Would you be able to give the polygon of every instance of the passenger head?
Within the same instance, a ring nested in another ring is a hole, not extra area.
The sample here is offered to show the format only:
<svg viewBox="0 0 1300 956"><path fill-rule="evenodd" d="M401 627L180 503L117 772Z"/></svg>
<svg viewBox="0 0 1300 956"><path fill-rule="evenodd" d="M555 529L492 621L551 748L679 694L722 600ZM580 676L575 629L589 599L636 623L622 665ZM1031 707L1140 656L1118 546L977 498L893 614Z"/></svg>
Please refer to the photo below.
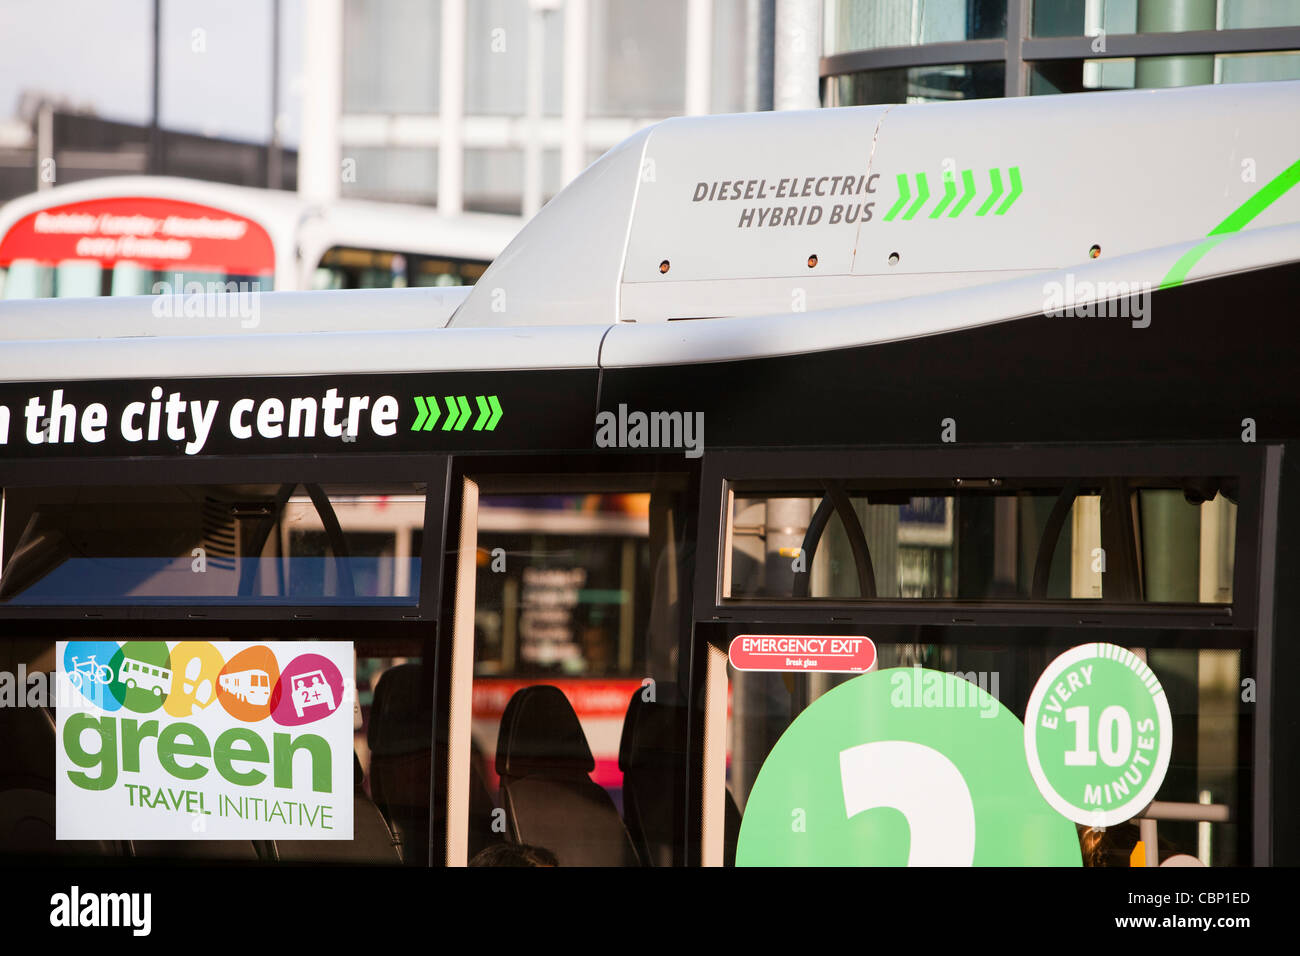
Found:
<svg viewBox="0 0 1300 956"><path fill-rule="evenodd" d="M558 860L552 852L544 848L524 844L508 843L503 842L494 844L482 850L471 859L468 865L472 867L558 867Z"/></svg>
<svg viewBox="0 0 1300 956"><path fill-rule="evenodd" d="M1139 828L1133 822L1125 822L1108 828L1082 828L1080 835L1081 851L1084 867L1126 867L1130 865L1130 859L1139 839Z"/></svg>

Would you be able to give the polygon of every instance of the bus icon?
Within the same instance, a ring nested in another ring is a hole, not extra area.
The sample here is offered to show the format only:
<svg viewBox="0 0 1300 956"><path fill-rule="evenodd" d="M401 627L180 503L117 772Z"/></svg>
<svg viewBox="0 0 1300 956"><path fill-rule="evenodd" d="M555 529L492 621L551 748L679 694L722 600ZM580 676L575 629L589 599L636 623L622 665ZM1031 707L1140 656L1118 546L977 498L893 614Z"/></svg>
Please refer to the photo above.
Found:
<svg viewBox="0 0 1300 956"><path fill-rule="evenodd" d="M296 714L300 719L308 707L324 705L329 712L333 712L337 705L331 688L323 672L320 669L293 676L291 683L291 695Z"/></svg>
<svg viewBox="0 0 1300 956"><path fill-rule="evenodd" d="M220 675L219 680L221 688L234 696L240 701L257 706L265 705L268 701L271 693L270 681L268 673L259 669L247 670Z"/></svg>
<svg viewBox="0 0 1300 956"><path fill-rule="evenodd" d="M172 671L165 667L129 658L124 658L119 670L119 678L129 690L138 688L151 691L156 697L161 697L167 690L172 678Z"/></svg>

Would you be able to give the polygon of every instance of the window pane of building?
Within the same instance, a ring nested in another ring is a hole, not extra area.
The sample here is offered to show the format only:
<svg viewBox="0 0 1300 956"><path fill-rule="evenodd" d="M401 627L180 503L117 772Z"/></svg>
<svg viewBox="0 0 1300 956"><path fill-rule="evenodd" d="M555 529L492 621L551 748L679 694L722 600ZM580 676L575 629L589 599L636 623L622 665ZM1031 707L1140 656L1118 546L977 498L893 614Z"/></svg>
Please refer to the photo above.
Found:
<svg viewBox="0 0 1300 956"><path fill-rule="evenodd" d="M371 198L389 201L434 204L437 198L438 156L435 148L401 147L349 147L345 144L342 148L343 162L354 161L352 166L344 166L344 176L341 186L342 196L349 198Z"/></svg>
<svg viewBox="0 0 1300 956"><path fill-rule="evenodd" d="M542 92L542 107L544 115L559 115L561 109L564 53L563 44L563 9L538 10L524 0L484 0L468 4L466 14L466 112L471 115L526 115L528 93L539 76ZM535 39L540 41L540 64L529 64L529 58ZM529 32L534 29L540 32L536 39Z"/></svg>
<svg viewBox="0 0 1300 956"><path fill-rule="evenodd" d="M1006 33L1006 0L828 0L825 6L825 53L832 54L856 50L1004 37Z"/></svg>
<svg viewBox="0 0 1300 956"><path fill-rule="evenodd" d="M1031 73L1030 90L1031 94L1045 94L1109 90L1300 79L1300 50L1278 53L1261 53L1104 59L1100 60L1072 60L1038 64Z"/></svg>
<svg viewBox="0 0 1300 956"><path fill-rule="evenodd" d="M661 0L653 4L632 0L592 0L589 9L590 25L589 29L588 110L592 116L666 116L682 114L685 102L685 56L686 0Z"/></svg>
<svg viewBox="0 0 1300 956"><path fill-rule="evenodd" d="M867 105L885 103L913 103L1001 97L1004 90L1004 63L994 62L866 71L834 77L830 86L831 106Z"/></svg>
<svg viewBox="0 0 1300 956"><path fill-rule="evenodd" d="M517 149L466 149L465 154L464 179L464 208L469 211L520 214L522 209L523 153Z"/></svg>
<svg viewBox="0 0 1300 956"><path fill-rule="evenodd" d="M437 113L439 98L439 58L441 38L441 0L345 0L344 31L343 110L352 113Z"/></svg>
<svg viewBox="0 0 1300 956"><path fill-rule="evenodd" d="M727 113L753 111L759 108L756 65L756 52L759 47L758 20L756 5L746 0L714 0L712 35L711 107L713 113Z"/></svg>
<svg viewBox="0 0 1300 956"><path fill-rule="evenodd" d="M1094 35L1101 31L1110 34L1154 33L1263 28L1300 25L1300 6L1292 0L1168 0L1164 2L1139 4L1138 0L1037 0L1033 6L1032 31L1036 36L1067 36Z"/></svg>

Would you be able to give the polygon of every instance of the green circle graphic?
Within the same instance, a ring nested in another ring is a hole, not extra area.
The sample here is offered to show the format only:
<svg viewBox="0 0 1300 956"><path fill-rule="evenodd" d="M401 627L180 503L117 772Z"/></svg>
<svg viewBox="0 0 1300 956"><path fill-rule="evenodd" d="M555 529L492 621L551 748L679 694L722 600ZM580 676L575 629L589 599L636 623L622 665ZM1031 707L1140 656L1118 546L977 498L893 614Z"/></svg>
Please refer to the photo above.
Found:
<svg viewBox="0 0 1300 956"><path fill-rule="evenodd" d="M1091 643L1074 648L1057 657L1038 680L1026 710L1024 745L1030 771L1045 799L1062 814L1075 821L1097 827L1111 826L1134 817L1154 798L1165 777L1172 747L1172 726L1168 702L1157 677L1137 655L1112 643Z"/></svg>
<svg viewBox="0 0 1300 956"><path fill-rule="evenodd" d="M738 841L736 865L1001 865L1080 866L1082 860L1075 826L1047 805L1026 765L1023 728L1017 717L975 684L946 672L910 667L871 672L843 683L817 699L790 724L763 764L745 806Z"/></svg>

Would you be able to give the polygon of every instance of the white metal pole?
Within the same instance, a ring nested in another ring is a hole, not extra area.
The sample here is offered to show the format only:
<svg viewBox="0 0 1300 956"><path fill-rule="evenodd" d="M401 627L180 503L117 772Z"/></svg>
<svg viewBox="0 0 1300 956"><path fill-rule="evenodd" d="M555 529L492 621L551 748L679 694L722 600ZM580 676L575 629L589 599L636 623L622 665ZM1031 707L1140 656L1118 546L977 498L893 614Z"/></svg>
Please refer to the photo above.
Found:
<svg viewBox="0 0 1300 956"><path fill-rule="evenodd" d="M820 105L819 64L821 44L820 18L821 0L777 0L775 16L774 110L817 109Z"/></svg>
<svg viewBox="0 0 1300 956"><path fill-rule="evenodd" d="M529 4L527 16L527 77L522 212L525 219L531 218L540 209L542 202L542 168L541 125L543 106L545 27L545 13L535 4Z"/></svg>
<svg viewBox="0 0 1300 956"><path fill-rule="evenodd" d="M587 0L567 0L565 8L561 163L562 186L578 175L586 165L585 128L588 75L587 40L589 11Z"/></svg>
<svg viewBox="0 0 1300 956"><path fill-rule="evenodd" d="M690 115L701 115L710 113L713 9L713 0L688 0L686 30L686 91L685 114Z"/></svg>
<svg viewBox="0 0 1300 956"><path fill-rule="evenodd" d="M439 212L451 215L459 214L463 208L464 135L463 126L465 80L466 0L442 0L438 178L437 204Z"/></svg>
<svg viewBox="0 0 1300 956"><path fill-rule="evenodd" d="M343 18L343 0L316 0L303 6L303 30L301 132L298 157L298 191L304 198L314 202L327 202L338 198L342 173L339 137L339 119L342 108Z"/></svg>

